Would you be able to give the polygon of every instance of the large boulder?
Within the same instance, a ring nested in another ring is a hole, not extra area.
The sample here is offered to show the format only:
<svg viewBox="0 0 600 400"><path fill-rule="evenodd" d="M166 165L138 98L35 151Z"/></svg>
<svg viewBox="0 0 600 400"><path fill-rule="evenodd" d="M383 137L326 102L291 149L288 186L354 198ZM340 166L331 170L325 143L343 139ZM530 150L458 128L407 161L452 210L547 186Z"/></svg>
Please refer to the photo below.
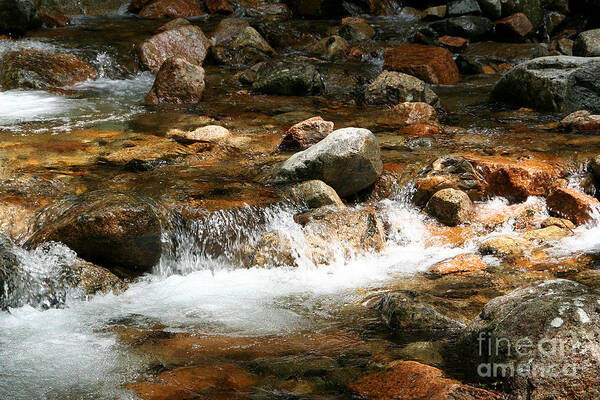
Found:
<svg viewBox="0 0 600 400"><path fill-rule="evenodd" d="M162 252L161 229L161 220L154 206L145 200L130 195L98 191L85 195L55 218L49 218L26 244L31 247L43 242L52 241L64 243L76 252L83 259L105 267L120 275L139 274L150 271L158 261Z"/></svg>
<svg viewBox="0 0 600 400"><path fill-rule="evenodd" d="M276 176L276 182L296 182L315 179L321 180L335 189L338 194L342 197L348 196L368 187L374 183L381 174L383 170L379 146L375 137L369 130L357 128L345 128L333 132L320 142L303 151L296 153L282 164Z"/></svg>
<svg viewBox="0 0 600 400"><path fill-rule="evenodd" d="M590 31L581 32L577 37L573 45L573 56L592 57L600 57L600 29L588 30Z"/></svg>
<svg viewBox="0 0 600 400"><path fill-rule="evenodd" d="M151 37L142 42L138 47L138 55L143 66L156 74L164 62L168 59L174 57L179 57L193 64L201 66L207 54L210 45L209 41L201 29L192 25L186 25L178 28L165 31Z"/></svg>
<svg viewBox="0 0 600 400"><path fill-rule="evenodd" d="M57 53L41 50L21 50L5 54L0 63L0 87L7 90L21 88L44 90L70 85L90 79L95 79L97 75L96 70L74 55L65 53Z"/></svg>
<svg viewBox="0 0 600 400"><path fill-rule="evenodd" d="M468 376L479 381L499 382L518 399L596 399L600 394L600 343L597 337L600 324L600 295L589 287L570 281L557 279L518 289L508 294L491 300L460 336L457 352L462 355L464 369Z"/></svg>
<svg viewBox="0 0 600 400"><path fill-rule="evenodd" d="M416 44L404 44L387 48L384 54L384 69L402 72L411 75L415 76L429 83L436 84L452 84L456 83L460 80L458 68L450 52L442 47Z"/></svg>
<svg viewBox="0 0 600 400"><path fill-rule="evenodd" d="M146 104L159 104L163 103L182 104L196 103L201 100L205 86L204 79L204 69L197 65L188 62L182 58L174 57L164 62L157 75L153 86L146 98Z"/></svg>
<svg viewBox="0 0 600 400"><path fill-rule="evenodd" d="M566 114L583 109L595 113L600 113L600 82L596 79L600 72L600 58L596 57L590 58L563 56L551 56L538 58L522 63L508 72L497 84L493 91L492 96L499 100L519 106L524 106L543 111L560 112Z"/></svg>
<svg viewBox="0 0 600 400"><path fill-rule="evenodd" d="M439 105L439 98L423 81L413 76L399 72L389 71L383 71L367 88L365 92L365 103L375 105L394 105L405 102L424 102L435 107Z"/></svg>
<svg viewBox="0 0 600 400"><path fill-rule="evenodd" d="M319 71L313 65L309 64L293 62L280 61L278 62L266 62L258 69L256 78L253 84L253 89L260 93L270 94L294 96L313 95L320 94L323 89L323 85Z"/></svg>
<svg viewBox="0 0 600 400"><path fill-rule="evenodd" d="M2 0L0 3L0 33L12 33L21 34L32 27L36 24L34 17L36 13L36 9L35 6L31 0Z"/></svg>

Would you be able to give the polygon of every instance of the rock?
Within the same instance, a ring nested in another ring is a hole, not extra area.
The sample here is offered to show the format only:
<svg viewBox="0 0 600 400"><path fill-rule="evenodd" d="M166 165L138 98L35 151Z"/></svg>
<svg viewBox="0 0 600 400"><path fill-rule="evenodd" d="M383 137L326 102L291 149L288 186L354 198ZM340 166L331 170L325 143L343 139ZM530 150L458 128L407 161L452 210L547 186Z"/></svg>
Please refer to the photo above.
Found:
<svg viewBox="0 0 600 400"><path fill-rule="evenodd" d="M580 33L576 38L573 45L573 56L590 57L600 57L600 29L593 29L595 30L590 30Z"/></svg>
<svg viewBox="0 0 600 400"><path fill-rule="evenodd" d="M479 5L483 13L483 15L494 20L499 19L502 15L502 4L501 0L478 0Z"/></svg>
<svg viewBox="0 0 600 400"><path fill-rule="evenodd" d="M404 102L394 106L391 111L394 120L399 121L404 125L435 123L438 123L438 115L436 110L429 104L422 102Z"/></svg>
<svg viewBox="0 0 600 400"><path fill-rule="evenodd" d="M600 113L600 83L595 78L600 71L600 58L586 58L562 56L552 56L534 59L523 63L509 71L497 84L492 92L492 96L497 99L511 104L533 108L542 111L550 111L568 113L584 109L594 113Z"/></svg>
<svg viewBox="0 0 600 400"><path fill-rule="evenodd" d="M210 14L229 14L233 12L233 9L230 4L228 0L206 0L205 3L206 7Z"/></svg>
<svg viewBox="0 0 600 400"><path fill-rule="evenodd" d="M445 35L447 36L442 36L438 38L438 43L447 49L453 52L460 52L466 48L468 44L468 39L460 37Z"/></svg>
<svg viewBox="0 0 600 400"><path fill-rule="evenodd" d="M586 286L596 289L600 288L600 270L589 270L585 271L582 271L573 275L569 275L569 280L572 280Z"/></svg>
<svg viewBox="0 0 600 400"><path fill-rule="evenodd" d="M478 41L483 39L492 29L493 25L491 20L485 17L477 16L460 16L432 23L431 26L439 35L446 35L464 37L473 41Z"/></svg>
<svg viewBox="0 0 600 400"><path fill-rule="evenodd" d="M384 71L368 86L365 92L365 103L375 105L394 105L405 102L424 102L435 107L439 105L439 98L422 80L400 72Z"/></svg>
<svg viewBox="0 0 600 400"><path fill-rule="evenodd" d="M152 1L153 0L131 0L128 6L128 12L133 13L137 13L143 9L146 5Z"/></svg>
<svg viewBox="0 0 600 400"><path fill-rule="evenodd" d="M321 80L321 76L316 68L310 64L280 61L278 62L266 62L258 69L256 79L253 84L253 89L259 92L267 94L284 95L292 96L315 95L320 93L323 89L323 84Z"/></svg>
<svg viewBox="0 0 600 400"><path fill-rule="evenodd" d="M569 188L555 188L547 199L547 206L549 211L563 218L568 219L578 226L588 222L593 219L593 214L597 213L600 205L599 201L593 197L586 194L575 189Z"/></svg>
<svg viewBox="0 0 600 400"><path fill-rule="evenodd" d="M52 220L46 221L40 229L26 244L30 247L46 241L54 241L64 243L81 257L86 260L105 267L120 275L123 270L133 274L148 273L159 260L162 252L161 221L154 207L144 200L131 195L95 191L84 195L74 204Z"/></svg>
<svg viewBox="0 0 600 400"><path fill-rule="evenodd" d="M484 73L491 67L494 71L503 72L506 68L531 59L551 55L546 45L531 43L500 43L487 41L485 42L471 43L467 49L462 54L457 57L456 62L462 74L475 74Z"/></svg>
<svg viewBox="0 0 600 400"><path fill-rule="evenodd" d="M344 207L344 204L334 189L327 185L323 182L318 180L310 180L294 186L291 188L290 192L292 200L300 204L304 204L310 208L317 208L330 205L338 207Z"/></svg>
<svg viewBox="0 0 600 400"><path fill-rule="evenodd" d="M483 255L491 255L509 258L515 258L523 255L528 244L524 239L510 236L498 236L486 240L479 246L479 252Z"/></svg>
<svg viewBox="0 0 600 400"><path fill-rule="evenodd" d="M248 23L244 21L243 22L233 19L225 19L219 25L213 36L218 43L211 48L211 54L213 59L222 64L249 65L253 65L257 63L268 59L278 54L261 35L253 28L249 26L243 26Z"/></svg>
<svg viewBox="0 0 600 400"><path fill-rule="evenodd" d="M178 28L162 32L151 37L142 42L138 47L138 55L143 66L156 74L164 62L170 58L175 57L181 58L190 63L201 66L207 54L210 43L201 29L192 25L186 25Z"/></svg>
<svg viewBox="0 0 600 400"><path fill-rule="evenodd" d="M214 125L203 126L192 131L184 131L177 129L172 129L167 132L167 137L171 138L183 144L204 143L213 143L213 144L225 142L231 138L231 133L226 127Z"/></svg>
<svg viewBox="0 0 600 400"><path fill-rule="evenodd" d="M575 224L573 224L570 220L566 219L559 218L553 217L549 217L542 222L541 225L542 228L546 228L552 226L556 226L563 229L567 230L571 230L575 229Z"/></svg>
<svg viewBox="0 0 600 400"><path fill-rule="evenodd" d="M600 115L593 115L589 112L584 110L580 110L570 114L562 120L561 119L560 126L561 128L567 131L572 131L587 132L600 131Z"/></svg>
<svg viewBox="0 0 600 400"><path fill-rule="evenodd" d="M304 150L317 143L329 135L334 129L334 123L330 121L325 121L320 117L314 117L298 123L292 126L287 132L280 146L283 148L300 149Z"/></svg>
<svg viewBox="0 0 600 400"><path fill-rule="evenodd" d="M524 41L528 35L530 35L533 31L533 26L525 14L521 13L517 13L494 22L495 32L501 38L507 41Z"/></svg>
<svg viewBox="0 0 600 400"><path fill-rule="evenodd" d="M375 36L375 30L365 21L361 19L352 19L342 25L342 26L339 30L338 34L342 37L349 41L354 42L359 42L371 39Z"/></svg>
<svg viewBox="0 0 600 400"><path fill-rule="evenodd" d="M559 240L572 234L569 230L566 230L560 227L555 225L551 225L551 226L522 233L521 235L524 239L532 241L533 240L545 241L552 240Z"/></svg>
<svg viewBox="0 0 600 400"><path fill-rule="evenodd" d="M438 275L444 275L460 273L476 272L485 270L487 266L483 261L480 256L473 254L461 254L451 259L443 261L437 264L430 269L429 272Z"/></svg>
<svg viewBox="0 0 600 400"><path fill-rule="evenodd" d="M435 193L442 189L451 188L463 191L467 194L472 201L481 200L485 192L484 178L475 169L471 163L463 158L452 156L446 156L434 161L426 170L426 176L416 180L416 191L414 201L419 206L424 206Z"/></svg>
<svg viewBox="0 0 600 400"><path fill-rule="evenodd" d="M406 338L415 339L419 340L424 338L431 339L447 338L456 334L460 329L464 328L465 324L447 317L439 312L432 306L428 304L420 302L416 293L409 291L386 294L378 303L376 307L380 313L386 324L396 335Z"/></svg>
<svg viewBox="0 0 600 400"><path fill-rule="evenodd" d="M375 137L369 130L357 128L345 128L333 132L318 143L303 151L293 155L283 163L276 177L276 182L296 182L315 179L321 180L335 189L342 198L353 194L372 185L382 173L383 167L378 143Z"/></svg>
<svg viewBox="0 0 600 400"><path fill-rule="evenodd" d="M184 18L176 18L159 27L158 30L160 32L169 31L167 30L177 29L183 26L187 26L192 24L191 23L190 21Z"/></svg>
<svg viewBox="0 0 600 400"><path fill-rule="evenodd" d="M435 46L428 46L417 44L406 44L387 48L384 54L384 69L398 71L415 76L429 83L438 84L452 84L457 83L460 79L458 69L453 59L452 55L448 50Z"/></svg>
<svg viewBox="0 0 600 400"><path fill-rule="evenodd" d="M246 28L250 26L248 21L242 19L236 18L223 18L219 23L212 34L212 37L211 41L217 45L219 45L230 42L241 32Z"/></svg>
<svg viewBox="0 0 600 400"><path fill-rule="evenodd" d="M197 0L155 0L144 6L138 15L143 18L147 18L154 19L166 17L180 17L184 18L204 15L205 13L199 1Z"/></svg>
<svg viewBox="0 0 600 400"><path fill-rule="evenodd" d="M597 397L600 380L597 370L600 360L600 345L596 338L599 322L599 308L600 298L597 293L588 287L571 281L556 279L521 288L490 301L479 315L461 334L457 351L463 355L465 374L479 381L500 382L516 399L555 399L564 398L593 399Z"/></svg>
<svg viewBox="0 0 600 400"><path fill-rule="evenodd" d="M407 400L500 400L502 397L488 391L463 384L453 379L445 378L443 372L437 368L412 361L401 361L385 371L369 374L348 387L362 399L369 400L394 400L398 399Z"/></svg>
<svg viewBox="0 0 600 400"><path fill-rule="evenodd" d="M572 51L574 43L574 41L566 38L562 38L557 41L557 50L561 52L563 55L572 56Z"/></svg>
<svg viewBox="0 0 600 400"><path fill-rule="evenodd" d="M469 220L473 212L473 204L466 193L452 188L447 188L439 191L434 194L427 203L425 209L429 214L437 219L441 222L447 225L454 226L462 224Z"/></svg>
<svg viewBox="0 0 600 400"><path fill-rule="evenodd" d="M425 124L415 124L411 125L408 125L400 128L398 132L399 135L416 136L424 136L439 135L441 132L439 127L435 125Z"/></svg>
<svg viewBox="0 0 600 400"><path fill-rule="evenodd" d="M423 13L423 19L426 20L432 20L441 19L447 16L447 6L445 5L439 5L441 6L430 7L424 10Z"/></svg>
<svg viewBox="0 0 600 400"><path fill-rule="evenodd" d="M82 60L71 54L61 53L53 53L49 51L37 50L20 50L5 54L0 65L0 86L7 90L21 88L44 90L72 85L90 79L95 79L97 75L96 71Z"/></svg>
<svg viewBox="0 0 600 400"><path fill-rule="evenodd" d="M53 12L42 8L37 11L35 18L41 20L44 26L48 28L64 27L70 23L70 19L63 14L57 12Z"/></svg>
<svg viewBox="0 0 600 400"><path fill-rule="evenodd" d="M34 4L31 0L5 0L0 3L0 33L7 33L22 34L29 29L35 27L36 23L34 17L36 12L36 8Z"/></svg>
<svg viewBox="0 0 600 400"><path fill-rule="evenodd" d="M535 29L540 28L543 22L543 9L540 3L540 0L501 0L502 4L502 16L506 17L514 14L521 13L525 14L532 24Z"/></svg>
<svg viewBox="0 0 600 400"><path fill-rule="evenodd" d="M551 189L552 184L555 180L564 176L565 172L562 168L544 161L533 159L528 159L516 160L508 157L498 156L486 156L468 155L464 157L472 163L475 168L482 174L487 184L487 194L511 198L525 198L531 196L546 196Z"/></svg>
<svg viewBox="0 0 600 400"><path fill-rule="evenodd" d="M128 146L99 157L98 162L101 164L124 167L137 171L144 170L151 170L173 159L183 156L195 153L189 148L169 139L153 137L149 137L145 140L132 143Z"/></svg>
<svg viewBox="0 0 600 400"><path fill-rule="evenodd" d="M343 59L346 55L349 48L348 42L344 38L334 35L321 40L312 46L309 50L310 53L318 56L324 59L329 60Z"/></svg>
<svg viewBox="0 0 600 400"><path fill-rule="evenodd" d="M172 104L187 104L199 102L202 98L205 86L204 77L204 69L181 58L174 57L165 61L160 68L155 79L153 86L146 98L146 104L154 105L167 103Z"/></svg>
<svg viewBox="0 0 600 400"><path fill-rule="evenodd" d="M553 36L553 35L556 30L566 19L566 15L553 11L545 13L544 18L543 30L545 35L549 37Z"/></svg>
<svg viewBox="0 0 600 400"><path fill-rule="evenodd" d="M592 174L598 183L599 181L600 183L600 155L593 158L590 163L590 167Z"/></svg>
<svg viewBox="0 0 600 400"><path fill-rule="evenodd" d="M478 15L482 13L479 5L476 0L453 0L448 5L448 16L459 16L463 15L472 14Z"/></svg>
<svg viewBox="0 0 600 400"><path fill-rule="evenodd" d="M268 16L277 17L281 19L286 19L291 17L292 13L290 9L286 4L280 3L272 3L264 2L260 3L246 7L245 12L246 16L256 18Z"/></svg>
<svg viewBox="0 0 600 400"><path fill-rule="evenodd" d="M291 243L283 238L276 232L267 232L261 238L256 245L251 248L246 249L245 260L245 265L251 268L267 268L294 267L299 267L298 260L303 254L293 247Z"/></svg>
<svg viewBox="0 0 600 400"><path fill-rule="evenodd" d="M316 0L312 1L298 0L286 0L285 2L292 10L294 15L298 17L315 18L335 17L342 14L343 10L339 2L332 0Z"/></svg>
<svg viewBox="0 0 600 400"><path fill-rule="evenodd" d="M126 2L122 0L104 0L100 1L96 0L34 0L34 3L40 8L45 8L51 11L61 13L68 16L76 16L80 15L91 16L113 16L122 13Z"/></svg>

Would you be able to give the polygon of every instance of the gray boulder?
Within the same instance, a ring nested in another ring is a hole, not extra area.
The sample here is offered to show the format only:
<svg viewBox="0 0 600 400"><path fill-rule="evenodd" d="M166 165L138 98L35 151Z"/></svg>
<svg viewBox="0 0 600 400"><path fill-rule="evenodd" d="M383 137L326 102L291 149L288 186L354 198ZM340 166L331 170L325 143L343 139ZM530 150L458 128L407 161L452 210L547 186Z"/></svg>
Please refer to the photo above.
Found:
<svg viewBox="0 0 600 400"><path fill-rule="evenodd" d="M405 102L425 102L435 107L439 106L439 98L423 81L413 76L398 72L388 71L383 71L367 88L365 92L365 103L373 105L395 105Z"/></svg>
<svg viewBox="0 0 600 400"><path fill-rule="evenodd" d="M573 45L573 56L590 57L600 57L600 29L588 30L590 31L581 32L577 37Z"/></svg>
<svg viewBox="0 0 600 400"><path fill-rule="evenodd" d="M526 106L542 111L550 111L568 114L578 110L587 110L593 113L600 113L600 82L597 78L600 73L600 57L590 58L563 56L552 56L534 59L520 64L508 72L497 84L492 93L493 98L518 106Z"/></svg>
<svg viewBox="0 0 600 400"><path fill-rule="evenodd" d="M344 207L344 204L334 189L323 182L319 180L311 180L298 184L291 188L290 192L290 196L292 200L298 203L303 204L310 208L317 208L329 205L339 207Z"/></svg>
<svg viewBox="0 0 600 400"><path fill-rule="evenodd" d="M454 226L467 222L470 218L473 212L473 204L468 196L465 192L451 188L447 188L439 191L433 195L426 205L426 211L441 222L447 225Z"/></svg>
<svg viewBox="0 0 600 400"><path fill-rule="evenodd" d="M320 74L314 66L309 64L292 62L266 62L258 69L256 79L253 84L253 89L261 93L270 94L294 96L311 95L316 95L321 93L323 89L323 85Z"/></svg>
<svg viewBox="0 0 600 400"><path fill-rule="evenodd" d="M0 0L0 33L15 33L20 34L33 27L36 23L34 17L36 13L36 10L35 6L31 0Z"/></svg>
<svg viewBox="0 0 600 400"><path fill-rule="evenodd" d="M357 128L345 128L333 132L324 139L306 150L297 153L284 162L277 174L275 180L280 183L289 182L298 182L317 179L322 181L333 188L341 197L349 196L372 185L382 173L383 167L378 143L376 138L369 130Z"/></svg>

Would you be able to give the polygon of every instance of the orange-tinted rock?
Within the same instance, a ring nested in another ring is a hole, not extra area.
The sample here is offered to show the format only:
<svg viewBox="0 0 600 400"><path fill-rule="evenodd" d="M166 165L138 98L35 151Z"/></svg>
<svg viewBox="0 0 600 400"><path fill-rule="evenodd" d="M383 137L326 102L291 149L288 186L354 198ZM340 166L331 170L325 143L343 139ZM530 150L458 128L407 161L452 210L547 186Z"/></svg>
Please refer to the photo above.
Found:
<svg viewBox="0 0 600 400"><path fill-rule="evenodd" d="M70 23L70 19L66 16L58 12L53 12L43 8L42 8L37 11L37 16L47 28L64 27Z"/></svg>
<svg viewBox="0 0 600 400"><path fill-rule="evenodd" d="M211 14L221 13L222 14L229 14L233 12L233 9L229 3L228 0L206 0L205 3L208 10Z"/></svg>
<svg viewBox="0 0 600 400"><path fill-rule="evenodd" d="M560 127L566 130L571 130L587 132L600 131L600 115L592 115L589 111L581 110L570 114L566 117L560 122Z"/></svg>
<svg viewBox="0 0 600 400"><path fill-rule="evenodd" d="M472 254L463 254L439 263L432 267L431 272L438 275L445 275L457 273L473 272L485 270L487 267L479 255Z"/></svg>
<svg viewBox="0 0 600 400"><path fill-rule="evenodd" d="M484 400L501 399L501 397L488 391L462 384L456 380L445 378L442 371L436 368L413 361L403 361L384 371L365 376L350 386L351 390L366 400L463 400Z"/></svg>
<svg viewBox="0 0 600 400"><path fill-rule="evenodd" d="M548 162L534 159L523 159L519 160L507 157L499 156L487 156L469 155L464 157L471 162L482 174L487 184L488 193L492 195L523 198L530 196L544 196L548 194L554 181L565 174L563 169Z"/></svg>
<svg viewBox="0 0 600 400"><path fill-rule="evenodd" d="M533 26L527 16L522 13L518 13L494 22L496 33L502 37L503 39L520 41L525 39L533 30Z"/></svg>
<svg viewBox="0 0 600 400"><path fill-rule="evenodd" d="M415 76L427 82L435 84L452 84L457 83L460 79L458 68L450 52L443 48L435 46L429 46L417 44L406 44L387 48L384 54L384 69L398 71Z"/></svg>
<svg viewBox="0 0 600 400"><path fill-rule="evenodd" d="M190 25L186 25L178 28L165 31L155 35L142 42L138 47L138 51L140 60L145 67L156 73L167 59L174 57L179 57L193 64L201 66L207 54L210 43L202 30L196 26Z"/></svg>
<svg viewBox="0 0 600 400"><path fill-rule="evenodd" d="M590 221L593 213L599 209L600 203L597 199L575 189L569 188L555 188L547 199L547 206L549 211L569 220L576 224L583 224Z"/></svg>
<svg viewBox="0 0 600 400"><path fill-rule="evenodd" d="M438 42L442 45L450 50L455 51L460 51L464 49L468 44L468 39L460 37L452 36L446 36L448 35L438 38Z"/></svg>
<svg viewBox="0 0 600 400"><path fill-rule="evenodd" d="M418 124L425 124L438 121L438 117L435 108L428 104L423 102L406 102L395 105L392 109L392 111L394 118L405 122L402 122L407 125Z"/></svg>
<svg viewBox="0 0 600 400"><path fill-rule="evenodd" d="M326 121L319 117L314 117L298 123L292 126L287 132L281 144L281 147L300 149L306 149L322 140L334 130L334 123L330 121Z"/></svg>
<svg viewBox="0 0 600 400"><path fill-rule="evenodd" d="M165 61L159 70L152 88L146 98L146 104L159 104L163 103L178 104L185 104L196 103L201 100L205 86L204 79L204 69L181 58L174 57Z"/></svg>
<svg viewBox="0 0 600 400"><path fill-rule="evenodd" d="M145 5L139 13L140 17L152 19L166 17L180 17L184 18L189 17L204 15L205 13L199 1L197 0L155 0L149 4Z"/></svg>
<svg viewBox="0 0 600 400"><path fill-rule="evenodd" d="M404 127L400 128L398 133L402 135L417 136L436 135L440 134L440 130L437 126L428 124L415 124L411 125L408 125Z"/></svg>
<svg viewBox="0 0 600 400"><path fill-rule="evenodd" d="M350 60L361 61L364 54L361 50L355 47L351 47L347 52L347 58Z"/></svg>

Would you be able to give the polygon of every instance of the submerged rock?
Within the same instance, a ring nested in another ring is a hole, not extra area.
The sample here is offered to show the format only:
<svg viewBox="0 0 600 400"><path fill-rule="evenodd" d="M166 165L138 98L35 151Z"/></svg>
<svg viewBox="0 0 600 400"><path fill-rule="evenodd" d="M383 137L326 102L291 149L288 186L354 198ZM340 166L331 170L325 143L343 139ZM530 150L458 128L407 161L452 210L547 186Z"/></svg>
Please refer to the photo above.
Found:
<svg viewBox="0 0 600 400"><path fill-rule="evenodd" d="M334 188L341 197L349 196L372 185L382 173L383 167L378 143L375 137L369 130L357 128L345 128L333 132L324 139L306 150L295 154L283 163L274 179L278 182L294 182L317 179L322 181Z"/></svg>
<svg viewBox="0 0 600 400"><path fill-rule="evenodd" d="M283 148L300 149L304 150L317 143L329 135L334 129L334 123L330 121L326 121L319 117L314 117L307 120L299 122L291 127L287 132L280 146Z"/></svg>
<svg viewBox="0 0 600 400"><path fill-rule="evenodd" d="M595 29L580 33L575 40L573 46L573 56L592 57L600 57L600 29Z"/></svg>
<svg viewBox="0 0 600 400"><path fill-rule="evenodd" d="M334 189L323 182L318 180L310 180L294 186L290 190L291 199L300 204L304 204L310 208L317 208L330 205L338 207L344 207L344 204Z"/></svg>
<svg viewBox="0 0 600 400"><path fill-rule="evenodd" d="M6 90L21 88L44 90L68 86L90 79L96 79L97 71L77 57L71 54L53 52L41 50L21 50L8 53L0 61L0 86Z"/></svg>
<svg viewBox="0 0 600 400"><path fill-rule="evenodd" d="M178 104L198 103L202 98L205 86L204 77L204 69L197 65L187 62L185 59L174 57L165 61L160 68L155 79L153 86L146 98L146 104L159 104L163 103Z"/></svg>
<svg viewBox="0 0 600 400"><path fill-rule="evenodd" d="M279 61L281 62L267 62L258 69L256 79L253 84L253 89L262 93L269 94L295 96L314 95L320 94L323 89L323 85L319 71L313 65L302 63Z"/></svg>
<svg viewBox="0 0 600 400"><path fill-rule="evenodd" d="M424 102L435 107L439 105L439 98L423 81L417 78L403 73L390 71L384 71L368 86L365 92L365 103L375 105L394 105L405 102Z"/></svg>
<svg viewBox="0 0 600 400"><path fill-rule="evenodd" d="M569 220L578 225L588 222L592 219L592 214L600 212L600 202L595 198L575 189L569 188L555 188L547 199L547 206L549 211L561 217Z"/></svg>
<svg viewBox="0 0 600 400"><path fill-rule="evenodd" d="M384 69L389 70L397 71L411 75L433 84L452 84L457 83L460 79L458 69L450 52L443 48L435 46L428 46L417 44L406 44L386 48L384 56Z"/></svg>
<svg viewBox="0 0 600 400"><path fill-rule="evenodd" d="M441 222L447 225L454 226L462 224L469 221L474 210L472 202L466 193L452 188L447 188L437 192L431 197L426 206L425 209L429 214L437 219Z"/></svg>

